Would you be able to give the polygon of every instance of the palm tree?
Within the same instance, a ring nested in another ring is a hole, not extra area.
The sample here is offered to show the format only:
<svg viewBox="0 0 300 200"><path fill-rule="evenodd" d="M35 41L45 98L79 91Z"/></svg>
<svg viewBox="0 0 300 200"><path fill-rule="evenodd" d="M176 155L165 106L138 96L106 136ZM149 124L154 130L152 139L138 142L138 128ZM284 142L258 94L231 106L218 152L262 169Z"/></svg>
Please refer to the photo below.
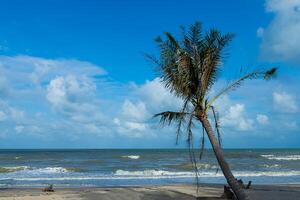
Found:
<svg viewBox="0 0 300 200"><path fill-rule="evenodd" d="M160 120L163 125L168 125L172 122L177 122L177 140L183 129L187 135L187 139L190 149L193 148L193 134L192 129L194 121L200 123L203 129L203 133L206 132L219 165L225 177L235 196L239 200L244 200L249 199L244 190L242 189L233 175L229 166L224 157L221 149L219 137L215 136L213 127L209 121L210 114L215 120L217 135L219 135L218 123L215 117L214 102L223 95L237 88L245 81L249 79L255 79L260 78L269 80L276 72L278 68L273 68L266 70L256 70L250 73L245 74L238 79L229 83L220 91L211 97L210 91L212 87L216 82L219 76L221 67L222 67L226 48L233 38L233 34L221 34L218 30L212 29L202 34L201 23L197 22L190 26L188 32L182 27L182 39L179 41L169 33L167 31L164 38L159 37L155 40L158 45L160 54L158 60L153 56L146 56L157 65L161 76L161 79L167 89L176 96L183 100L183 105L181 110L177 111L167 111L156 114L155 117L160 117ZM205 142L203 138L201 143Z"/></svg>

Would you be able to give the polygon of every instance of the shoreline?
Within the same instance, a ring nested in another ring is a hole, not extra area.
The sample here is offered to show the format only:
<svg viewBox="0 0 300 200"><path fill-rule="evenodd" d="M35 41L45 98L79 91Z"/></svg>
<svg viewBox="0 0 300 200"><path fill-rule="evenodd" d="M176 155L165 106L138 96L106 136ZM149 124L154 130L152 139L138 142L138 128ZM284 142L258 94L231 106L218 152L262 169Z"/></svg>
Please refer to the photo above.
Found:
<svg viewBox="0 0 300 200"><path fill-rule="evenodd" d="M210 199L208 200L220 199L223 192L223 184L199 184L199 194L196 193L196 185L186 184L172 185L148 186L142 186L134 187L130 186L126 187L93 187L71 188L54 188L55 192L43 192L41 188L0 188L0 200L61 200L65 199L74 200L96 200L100 199L109 200L117 199L126 200L151 200L185 199L187 200L194 199L198 196L201 199ZM247 192L252 199L261 200L278 200L282 199L291 200L300 199L300 184L289 184L273 185L253 185L251 189L247 190Z"/></svg>

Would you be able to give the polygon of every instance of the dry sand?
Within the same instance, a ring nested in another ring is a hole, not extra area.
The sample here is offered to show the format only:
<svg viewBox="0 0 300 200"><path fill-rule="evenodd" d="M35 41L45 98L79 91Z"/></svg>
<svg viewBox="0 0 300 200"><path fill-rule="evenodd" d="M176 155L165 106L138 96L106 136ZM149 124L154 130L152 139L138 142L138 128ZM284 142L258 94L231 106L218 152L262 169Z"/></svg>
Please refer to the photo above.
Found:
<svg viewBox="0 0 300 200"><path fill-rule="evenodd" d="M48 193L44 192L40 189L0 189L0 200L171 200L178 199L191 200L196 198L195 186L187 185L169 185L167 186L152 186L138 187L116 188L85 188L63 189L56 189L55 192ZM253 200L300 200L300 185L274 185L272 186L255 186L251 189L247 191ZM221 185L202 185L199 189L198 199L209 200L219 199L222 194L223 190Z"/></svg>

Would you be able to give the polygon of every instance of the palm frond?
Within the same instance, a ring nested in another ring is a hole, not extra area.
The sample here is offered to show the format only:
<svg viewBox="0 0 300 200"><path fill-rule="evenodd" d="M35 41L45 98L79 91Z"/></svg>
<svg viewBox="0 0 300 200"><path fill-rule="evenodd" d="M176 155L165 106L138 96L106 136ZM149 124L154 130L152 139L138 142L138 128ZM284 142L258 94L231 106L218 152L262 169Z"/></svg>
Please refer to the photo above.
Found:
<svg viewBox="0 0 300 200"><path fill-rule="evenodd" d="M222 35L219 31L215 30L211 30L206 36L205 42L203 46L202 60L202 64L201 85L202 85L201 90L201 94L204 96L209 90L212 86L217 80L218 77L221 70L222 63L223 59L224 61L225 49L229 44L233 38L233 34L228 34Z"/></svg>
<svg viewBox="0 0 300 200"><path fill-rule="evenodd" d="M175 48L179 49L180 47L179 43L177 41L172 35L171 33L167 32L164 33L168 40L170 44L172 44Z"/></svg>
<svg viewBox="0 0 300 200"><path fill-rule="evenodd" d="M190 101L190 99L188 98L186 98L183 104L183 106L181 112L182 113L186 113L186 115L182 115L180 119L178 121L176 135L176 144L178 144L179 138L182 132L182 126L185 121L185 118L184 118L187 114L188 112L186 112L190 109L188 109ZM191 114L195 111L191 111L193 112L189 112Z"/></svg>
<svg viewBox="0 0 300 200"><path fill-rule="evenodd" d="M189 152L190 160L193 165L194 170L196 177L197 189L198 191L199 185L199 170L197 166L197 162L195 153L194 148L193 131L192 133L193 123L193 115L190 115L187 124L187 141Z"/></svg>
<svg viewBox="0 0 300 200"><path fill-rule="evenodd" d="M168 111L164 112L158 113L153 116L154 118L159 117L160 117L160 122L163 126L165 125L169 125L173 122L180 122L185 116L191 114L189 113L181 112L177 112Z"/></svg>
<svg viewBox="0 0 300 200"><path fill-rule="evenodd" d="M241 86L244 81L253 79L257 79L261 78L267 80L268 80L276 75L277 69L275 67L265 71L256 71L249 73L234 81L224 88L211 99L207 105L206 110L208 110L219 97L225 94L230 91L232 91L236 89Z"/></svg>
<svg viewBox="0 0 300 200"><path fill-rule="evenodd" d="M219 116L217 112L214 107L215 106L211 106L212 111L215 124L215 129L217 133L218 143L219 141L219 146L222 147L221 135L220 130L220 125Z"/></svg>

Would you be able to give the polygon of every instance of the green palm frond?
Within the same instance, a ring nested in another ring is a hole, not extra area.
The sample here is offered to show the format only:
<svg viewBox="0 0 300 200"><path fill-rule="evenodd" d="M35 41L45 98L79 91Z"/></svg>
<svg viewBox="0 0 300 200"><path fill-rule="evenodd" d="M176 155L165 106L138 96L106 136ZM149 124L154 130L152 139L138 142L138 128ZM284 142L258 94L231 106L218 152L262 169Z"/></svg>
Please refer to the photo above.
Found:
<svg viewBox="0 0 300 200"><path fill-rule="evenodd" d="M225 94L230 91L232 91L236 89L242 85L244 81L254 79L258 79L262 78L263 79L268 80L275 76L277 71L277 68L275 67L265 71L255 71L247 74L236 80L232 82L227 86L225 87L210 100L206 107L206 110L208 110L219 97Z"/></svg>
<svg viewBox="0 0 300 200"><path fill-rule="evenodd" d="M160 117L160 122L163 126L167 124L168 125L169 125L173 122L179 122L183 120L184 120L185 115L186 116L191 114L190 113L182 112L176 112L168 111L164 112L158 113L153 116L154 118L159 117Z"/></svg>
<svg viewBox="0 0 300 200"><path fill-rule="evenodd" d="M221 33L216 30L211 30L206 36L206 37L203 49L202 66L203 70L201 76L202 89L201 94L204 95L206 94L217 80L220 71L221 71L220 67L222 66L222 60L224 59L225 49L229 44L233 38L233 34L229 34L221 35Z"/></svg>
<svg viewBox="0 0 300 200"><path fill-rule="evenodd" d="M219 144L220 148L222 145L221 137L220 128L220 124L219 115L217 111L216 111L214 106L211 106L211 109L212 111L215 124L215 129L216 131Z"/></svg>

